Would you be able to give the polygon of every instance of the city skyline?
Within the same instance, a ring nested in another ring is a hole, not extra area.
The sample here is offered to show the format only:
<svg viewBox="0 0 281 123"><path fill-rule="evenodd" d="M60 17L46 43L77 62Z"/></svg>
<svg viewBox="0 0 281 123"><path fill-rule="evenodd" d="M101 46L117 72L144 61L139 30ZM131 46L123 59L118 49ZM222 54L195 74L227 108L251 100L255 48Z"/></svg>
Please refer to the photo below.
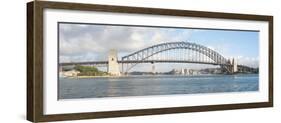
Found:
<svg viewBox="0 0 281 123"><path fill-rule="evenodd" d="M253 67L258 67L259 63L259 32L255 31L246 31L224 30L199 29L177 28L169 28L129 26L121 26L105 25L61 23L59 25L59 58L60 62L70 62L93 61L107 60L107 54L110 49L117 49L119 60L121 57L150 46L161 43L170 42L188 41L206 46L216 51L227 58L237 58L240 64L244 64ZM176 64L157 64L158 71L166 71L172 68L190 68L215 67L211 65L185 64ZM136 66L138 70L147 70L152 68L141 65Z"/></svg>

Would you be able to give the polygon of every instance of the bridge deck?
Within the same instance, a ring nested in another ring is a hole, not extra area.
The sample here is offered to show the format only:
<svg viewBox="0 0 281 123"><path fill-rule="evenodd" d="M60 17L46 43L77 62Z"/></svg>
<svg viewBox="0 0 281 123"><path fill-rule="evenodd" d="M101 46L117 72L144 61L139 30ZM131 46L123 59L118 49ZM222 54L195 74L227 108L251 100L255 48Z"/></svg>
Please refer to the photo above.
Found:
<svg viewBox="0 0 281 123"><path fill-rule="evenodd" d="M225 65L227 64L222 64L210 62L202 62L194 61L178 60L145 60L141 61L135 60L131 60L129 61L118 61L118 63L123 63L127 64L130 63L191 63L202 64L217 65ZM60 63L58 64L62 66L75 65L104 65L108 64L108 61L94 61L90 62L74 62L64 63Z"/></svg>

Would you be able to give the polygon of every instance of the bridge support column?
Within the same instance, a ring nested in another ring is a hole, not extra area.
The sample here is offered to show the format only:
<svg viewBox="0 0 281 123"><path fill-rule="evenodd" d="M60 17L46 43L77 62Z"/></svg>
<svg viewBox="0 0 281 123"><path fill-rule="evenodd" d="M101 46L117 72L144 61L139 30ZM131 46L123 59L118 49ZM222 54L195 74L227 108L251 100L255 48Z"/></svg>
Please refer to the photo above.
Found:
<svg viewBox="0 0 281 123"><path fill-rule="evenodd" d="M233 58L232 61L232 67L231 65L232 69L232 73L234 73L238 72L237 61L237 59Z"/></svg>
<svg viewBox="0 0 281 123"><path fill-rule="evenodd" d="M234 58L228 61L229 65L227 66L226 66L228 70L228 73L231 74L238 72L238 66L237 59Z"/></svg>
<svg viewBox="0 0 281 123"><path fill-rule="evenodd" d="M112 48L109 52L108 57L108 73L113 76L118 76L122 75L120 73L118 61L117 51L113 49Z"/></svg>
<svg viewBox="0 0 281 123"><path fill-rule="evenodd" d="M157 73L155 71L155 66L154 62L151 62L152 66L152 74L153 74Z"/></svg>

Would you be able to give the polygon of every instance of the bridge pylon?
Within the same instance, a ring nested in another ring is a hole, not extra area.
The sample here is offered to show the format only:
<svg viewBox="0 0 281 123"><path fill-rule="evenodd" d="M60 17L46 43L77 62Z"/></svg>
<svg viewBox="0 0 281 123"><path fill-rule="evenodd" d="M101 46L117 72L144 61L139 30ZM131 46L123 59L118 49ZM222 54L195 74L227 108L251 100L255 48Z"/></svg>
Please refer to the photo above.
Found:
<svg viewBox="0 0 281 123"><path fill-rule="evenodd" d="M234 73L238 72L238 68L237 65L238 67L237 59L233 58L232 61L232 69L233 67L232 72Z"/></svg>
<svg viewBox="0 0 281 123"><path fill-rule="evenodd" d="M119 68L118 60L117 51L113 49L112 48L109 52L108 57L108 71L107 71L110 75L115 76L120 76L121 74Z"/></svg>
<svg viewBox="0 0 281 123"><path fill-rule="evenodd" d="M152 74L156 74L155 67L155 66L154 62L151 62L152 66L152 72L151 70Z"/></svg>
<svg viewBox="0 0 281 123"><path fill-rule="evenodd" d="M228 65L226 66L227 70L227 71L229 74L233 74L238 72L238 64L237 59L233 58L229 60L228 61Z"/></svg>

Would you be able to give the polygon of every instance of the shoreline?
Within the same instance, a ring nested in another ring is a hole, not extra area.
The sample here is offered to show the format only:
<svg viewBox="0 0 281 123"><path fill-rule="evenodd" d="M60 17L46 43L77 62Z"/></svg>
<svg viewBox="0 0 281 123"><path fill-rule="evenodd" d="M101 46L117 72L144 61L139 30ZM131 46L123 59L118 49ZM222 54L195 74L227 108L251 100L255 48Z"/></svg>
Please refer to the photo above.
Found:
<svg viewBox="0 0 281 123"><path fill-rule="evenodd" d="M128 75L112 76L108 75L102 76L78 76L64 77L61 78L65 78L76 79L80 79L95 78L118 78L129 77L142 76L146 77L144 76L190 76L188 77L197 76L205 76L220 75L226 75L224 74L202 74L198 75ZM235 75L249 75L247 74L232 74Z"/></svg>
<svg viewBox="0 0 281 123"><path fill-rule="evenodd" d="M107 75L105 76L79 76L69 77L64 77L66 78L70 78L75 79L78 78L76 79L87 78L117 78L122 76L113 76Z"/></svg>

